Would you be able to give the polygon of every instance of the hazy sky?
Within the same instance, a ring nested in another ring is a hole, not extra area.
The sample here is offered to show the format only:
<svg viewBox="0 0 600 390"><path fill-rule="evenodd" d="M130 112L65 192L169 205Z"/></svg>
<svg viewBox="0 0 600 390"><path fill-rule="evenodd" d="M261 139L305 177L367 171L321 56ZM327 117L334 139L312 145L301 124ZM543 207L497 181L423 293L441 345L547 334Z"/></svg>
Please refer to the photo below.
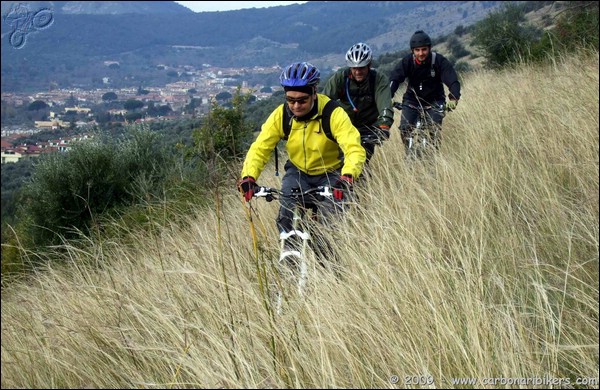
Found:
<svg viewBox="0 0 600 390"><path fill-rule="evenodd" d="M176 2L190 9L195 12L229 11L250 8L262 8L283 5L287 5L305 3L305 1L178 1Z"/></svg>

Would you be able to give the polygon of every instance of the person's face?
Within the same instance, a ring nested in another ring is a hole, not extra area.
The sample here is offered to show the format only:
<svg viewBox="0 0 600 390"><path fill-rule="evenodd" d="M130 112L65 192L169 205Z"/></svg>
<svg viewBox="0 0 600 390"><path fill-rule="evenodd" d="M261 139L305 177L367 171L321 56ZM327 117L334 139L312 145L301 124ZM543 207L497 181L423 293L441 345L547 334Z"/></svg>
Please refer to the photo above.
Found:
<svg viewBox="0 0 600 390"><path fill-rule="evenodd" d="M352 67L351 70L352 75L353 79L357 81L358 82L365 80L367 76L369 71L370 65L366 65L368 66L360 67Z"/></svg>
<svg viewBox="0 0 600 390"><path fill-rule="evenodd" d="M429 53L430 49L427 45L422 47L418 47L413 49L413 53L419 62L423 62L426 58Z"/></svg>
<svg viewBox="0 0 600 390"><path fill-rule="evenodd" d="M312 107L314 98L314 94L307 94L303 92L295 91L288 91L286 94L286 99L288 106L291 110L294 115L298 117L304 116L309 112Z"/></svg>

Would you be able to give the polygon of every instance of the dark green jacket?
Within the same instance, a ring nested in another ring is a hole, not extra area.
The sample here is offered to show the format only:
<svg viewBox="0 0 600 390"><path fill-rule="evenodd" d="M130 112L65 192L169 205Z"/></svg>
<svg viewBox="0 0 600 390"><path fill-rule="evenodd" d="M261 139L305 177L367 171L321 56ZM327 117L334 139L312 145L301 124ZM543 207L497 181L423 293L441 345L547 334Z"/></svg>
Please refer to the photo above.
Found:
<svg viewBox="0 0 600 390"><path fill-rule="evenodd" d="M360 83L356 82L352 77L349 67L345 67L338 70L326 83L322 93L337 101L343 107L350 117L352 122L360 131L362 126L368 126L373 125L378 126L383 125L391 127L393 120L393 114L391 96L388 77L371 68L366 79Z"/></svg>

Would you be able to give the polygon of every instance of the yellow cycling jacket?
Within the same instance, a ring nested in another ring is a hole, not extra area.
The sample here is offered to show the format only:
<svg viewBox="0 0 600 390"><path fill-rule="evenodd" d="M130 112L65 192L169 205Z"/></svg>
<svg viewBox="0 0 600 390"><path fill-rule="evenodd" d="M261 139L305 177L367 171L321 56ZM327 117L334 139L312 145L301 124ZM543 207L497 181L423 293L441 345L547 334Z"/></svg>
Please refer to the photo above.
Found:
<svg viewBox="0 0 600 390"><path fill-rule="evenodd" d="M366 157L366 153L360 142L360 135L343 108L339 107L332 112L330 121L331 132L337 143L329 139L323 130L320 119L324 106L330 99L325 95L317 94L318 114L305 121L297 121L294 117L286 145L289 160L301 171L310 175L319 175L341 168L341 175L352 175L355 179L360 176ZM251 146L246 156L242 170L242 177L249 176L258 179L269 159L276 145L284 136L282 122L283 110L281 106L275 109L264 123L258 136Z"/></svg>

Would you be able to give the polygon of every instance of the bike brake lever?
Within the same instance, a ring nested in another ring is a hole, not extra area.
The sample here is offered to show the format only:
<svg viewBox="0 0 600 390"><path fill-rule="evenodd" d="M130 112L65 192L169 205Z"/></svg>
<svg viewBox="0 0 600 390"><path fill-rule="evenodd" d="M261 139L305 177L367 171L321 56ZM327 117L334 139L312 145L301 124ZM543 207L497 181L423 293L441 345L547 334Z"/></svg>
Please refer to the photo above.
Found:
<svg viewBox="0 0 600 390"><path fill-rule="evenodd" d="M255 192L253 196L256 197L265 197L269 202L268 198L270 197L273 198L272 191L270 188L266 187L258 187L260 188L259 191Z"/></svg>

